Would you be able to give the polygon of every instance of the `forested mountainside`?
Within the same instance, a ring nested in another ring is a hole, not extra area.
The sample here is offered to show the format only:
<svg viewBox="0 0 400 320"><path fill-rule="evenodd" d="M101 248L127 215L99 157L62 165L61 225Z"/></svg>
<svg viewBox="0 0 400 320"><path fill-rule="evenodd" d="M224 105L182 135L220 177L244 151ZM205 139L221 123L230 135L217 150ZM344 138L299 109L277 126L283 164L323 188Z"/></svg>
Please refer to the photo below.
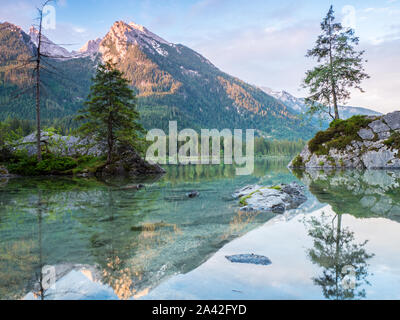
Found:
<svg viewBox="0 0 400 320"><path fill-rule="evenodd" d="M179 128L226 128L257 129L259 136L278 138L309 138L318 130L313 125L301 126L295 112L278 100L259 89L221 71L205 58L184 45L170 43L141 26L120 21L114 24L104 38L90 41L80 51L66 54L64 50L46 38L46 53L57 58L45 58L43 74L43 94L42 117L46 120L55 120L70 128L76 124L72 119L87 97L96 65L101 61L111 59L126 74L138 96L138 102L143 124L147 129L154 128L168 129L168 121L173 120L178 121ZM35 30L31 28L29 36L20 28L9 23L2 23L0 27L0 121L7 118L34 119L34 109L32 71L32 65L24 65L24 61L35 55Z"/></svg>

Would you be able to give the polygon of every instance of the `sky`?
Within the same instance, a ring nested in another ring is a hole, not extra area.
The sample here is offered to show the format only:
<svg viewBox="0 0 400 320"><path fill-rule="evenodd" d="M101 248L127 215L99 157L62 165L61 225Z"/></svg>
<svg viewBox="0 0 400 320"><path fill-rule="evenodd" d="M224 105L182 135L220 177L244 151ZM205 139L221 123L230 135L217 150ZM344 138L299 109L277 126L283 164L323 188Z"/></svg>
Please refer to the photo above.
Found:
<svg viewBox="0 0 400 320"><path fill-rule="evenodd" d="M307 50L312 48L320 31L320 23L332 3L336 12L337 19L347 26L353 27L360 38L359 50L365 50L366 71L372 77L362 83L365 93L353 92L347 105L367 107L383 113L400 109L400 0L279 0L96 0L58 0L55 5L56 23L54 30L46 30L46 35L54 42L62 44L69 50L77 50L89 40L104 36L115 21L121 20L142 25L170 42L183 44L202 54L223 71L254 85L270 87L275 90L285 90L296 96L307 96L307 91L301 88L301 82L306 71L317 63L311 59L305 57ZM43 1L37 0L0 0L0 22L8 21L28 30L36 15L36 7Z"/></svg>

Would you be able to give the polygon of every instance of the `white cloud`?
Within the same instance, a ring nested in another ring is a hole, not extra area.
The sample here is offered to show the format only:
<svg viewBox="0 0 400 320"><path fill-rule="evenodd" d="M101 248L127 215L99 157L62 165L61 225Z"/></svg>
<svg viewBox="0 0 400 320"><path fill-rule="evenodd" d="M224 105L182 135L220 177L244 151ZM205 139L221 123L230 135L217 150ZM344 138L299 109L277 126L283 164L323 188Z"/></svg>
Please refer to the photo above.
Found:
<svg viewBox="0 0 400 320"><path fill-rule="evenodd" d="M81 27L76 26L72 28L74 29L73 30L78 33L82 33L86 32L86 29L85 28L81 28Z"/></svg>
<svg viewBox="0 0 400 320"><path fill-rule="evenodd" d="M278 29L274 26L267 26L261 29L253 28L239 29L207 35L204 39L193 46L193 48L206 56L222 70L232 75L259 86L266 86L278 89L284 89L299 97L308 94L300 86L306 70L310 69L316 62L305 57L306 51L312 47L316 38L320 31L318 21L304 21ZM396 40L393 33L391 38L376 39L373 45L367 41L361 43L359 50L365 49L367 60L366 69L372 78L362 83L365 93L354 92L348 105L368 107L381 112L389 112L400 108L400 57L398 53L400 49L400 40Z"/></svg>

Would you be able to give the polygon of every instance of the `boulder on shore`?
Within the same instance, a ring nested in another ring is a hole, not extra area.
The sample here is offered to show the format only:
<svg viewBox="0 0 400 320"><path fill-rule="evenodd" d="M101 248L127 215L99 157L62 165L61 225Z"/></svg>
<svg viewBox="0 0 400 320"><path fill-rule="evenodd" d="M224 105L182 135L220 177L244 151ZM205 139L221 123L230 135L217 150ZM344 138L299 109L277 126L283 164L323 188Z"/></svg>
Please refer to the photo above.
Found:
<svg viewBox="0 0 400 320"><path fill-rule="evenodd" d="M330 128L325 131L320 132L311 140L308 143L299 155L293 159L289 165L290 168L313 168L317 169L338 168L379 169L400 168L400 110L383 116L372 117L362 116L355 116L347 120L341 120L332 123Z"/></svg>
<svg viewBox="0 0 400 320"><path fill-rule="evenodd" d="M258 211L279 213L283 213L288 210L297 208L307 200L307 198L304 193L304 187L294 182L287 184L283 184L276 186L267 187L258 185L249 185L237 191L232 195L235 199L239 199L240 206L241 206L240 210L245 211Z"/></svg>

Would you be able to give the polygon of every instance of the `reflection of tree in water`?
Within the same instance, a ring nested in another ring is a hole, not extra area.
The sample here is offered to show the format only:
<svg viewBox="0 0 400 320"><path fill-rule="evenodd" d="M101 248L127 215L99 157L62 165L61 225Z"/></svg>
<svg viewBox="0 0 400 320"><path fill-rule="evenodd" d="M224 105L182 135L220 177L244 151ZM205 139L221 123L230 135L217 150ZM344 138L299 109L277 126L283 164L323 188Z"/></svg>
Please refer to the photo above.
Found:
<svg viewBox="0 0 400 320"><path fill-rule="evenodd" d="M325 298L339 300L363 298L366 296L365 289L360 288L365 284L369 284L367 278L369 274L367 260L374 256L374 254L369 254L365 249L368 240L360 243L355 242L354 232L347 228L342 228L342 215L336 215L332 220L324 214L319 217L313 217L305 222L308 229L308 233L313 239L313 248L308 250L308 255L311 261L323 268L323 272L321 276L313 279L314 283L322 287ZM345 270L347 266L351 266L352 274L348 273L350 269ZM345 281L344 276L350 276L349 281Z"/></svg>

